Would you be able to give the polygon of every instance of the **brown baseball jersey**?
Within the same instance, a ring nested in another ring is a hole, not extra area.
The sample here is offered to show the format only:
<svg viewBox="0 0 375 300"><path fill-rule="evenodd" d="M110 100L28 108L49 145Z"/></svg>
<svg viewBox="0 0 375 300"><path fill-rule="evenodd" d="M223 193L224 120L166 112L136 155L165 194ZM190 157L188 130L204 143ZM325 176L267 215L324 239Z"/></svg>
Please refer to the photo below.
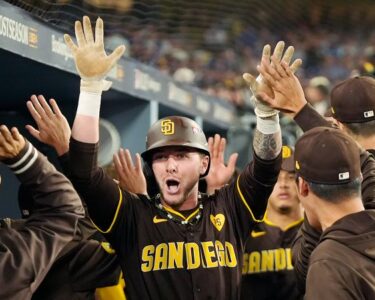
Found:
<svg viewBox="0 0 375 300"><path fill-rule="evenodd" d="M265 219L264 223L259 223L253 228L245 245L242 273L241 299L272 300L286 300L302 299L303 295L298 291L296 279L292 263L292 256L291 249L292 243L302 223L303 219L292 223L283 231L276 225Z"/></svg>
<svg viewBox="0 0 375 300"><path fill-rule="evenodd" d="M4 161L13 171L22 183L30 188L35 202L35 212L20 229L0 228L0 299L30 299L32 294L40 284L59 253L74 236L77 220L84 215L80 199L68 179L56 170L43 155L38 152L31 144L27 143L25 147L17 157L11 160Z"/></svg>
<svg viewBox="0 0 375 300"><path fill-rule="evenodd" d="M254 224L263 218L269 196L277 179L282 157L270 161L264 161L254 156L254 161L246 167L234 183L224 187L211 196L202 196L196 209L187 213L175 211L161 206L158 199L129 193L120 189L96 164L97 144L87 144L71 140L70 156L72 163L72 177L77 189L85 195L91 218L106 236L118 255L126 283L126 294L129 299L239 299L241 274L243 244Z"/></svg>

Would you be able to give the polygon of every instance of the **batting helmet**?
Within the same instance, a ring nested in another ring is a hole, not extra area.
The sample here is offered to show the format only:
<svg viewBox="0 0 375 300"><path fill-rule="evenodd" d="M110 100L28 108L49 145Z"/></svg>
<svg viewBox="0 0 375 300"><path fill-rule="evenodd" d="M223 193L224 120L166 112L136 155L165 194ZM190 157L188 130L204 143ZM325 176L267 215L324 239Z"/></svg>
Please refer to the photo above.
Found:
<svg viewBox="0 0 375 300"><path fill-rule="evenodd" d="M161 119L152 125L148 132L146 140L146 150L141 155L145 162L149 164L151 163L152 154L157 150L164 147L173 146L179 146L196 149L198 151L210 156L206 137L199 125L194 121L188 118L179 116L170 116ZM203 176L207 175L209 170L210 164L209 165Z"/></svg>

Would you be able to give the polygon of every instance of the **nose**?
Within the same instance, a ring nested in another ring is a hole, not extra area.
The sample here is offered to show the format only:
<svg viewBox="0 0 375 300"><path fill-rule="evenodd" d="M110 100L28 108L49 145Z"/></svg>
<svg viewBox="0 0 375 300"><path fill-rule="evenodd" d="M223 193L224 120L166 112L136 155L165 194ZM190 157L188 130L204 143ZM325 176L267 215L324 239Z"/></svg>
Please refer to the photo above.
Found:
<svg viewBox="0 0 375 300"><path fill-rule="evenodd" d="M166 170L167 172L172 174L177 172L178 168L177 170L177 164L175 160L172 156L169 156L166 163Z"/></svg>

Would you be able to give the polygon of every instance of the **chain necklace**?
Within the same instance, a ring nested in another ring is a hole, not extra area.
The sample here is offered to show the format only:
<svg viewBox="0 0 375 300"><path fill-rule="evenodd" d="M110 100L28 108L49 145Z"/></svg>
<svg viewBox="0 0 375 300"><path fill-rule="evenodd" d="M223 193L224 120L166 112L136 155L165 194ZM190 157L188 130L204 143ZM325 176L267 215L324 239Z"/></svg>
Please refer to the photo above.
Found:
<svg viewBox="0 0 375 300"><path fill-rule="evenodd" d="M161 203L160 200L161 196L159 192L155 197L155 205L161 212L164 215L170 220L178 224L185 225L189 224L192 225L196 224L201 219L202 215L203 205L201 199L202 197L200 193L198 195L198 208L199 210L197 214L190 220L181 220L177 218L168 211L165 208Z"/></svg>

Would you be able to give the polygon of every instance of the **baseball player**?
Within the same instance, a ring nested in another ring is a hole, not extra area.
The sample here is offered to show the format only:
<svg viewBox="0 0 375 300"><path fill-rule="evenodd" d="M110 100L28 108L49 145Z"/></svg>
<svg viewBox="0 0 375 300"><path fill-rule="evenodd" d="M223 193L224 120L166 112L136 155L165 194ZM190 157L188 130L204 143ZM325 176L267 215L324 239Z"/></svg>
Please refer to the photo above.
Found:
<svg viewBox="0 0 375 300"><path fill-rule="evenodd" d="M68 180L51 165L44 156L37 151L34 147L21 136L16 128L9 129L4 125L0 125L0 160L11 168L23 184L29 188L34 200L35 213L18 229L10 228L7 222L3 222L0 231L0 299L30 299L32 294L38 287L60 252L73 238L75 232L77 220L84 215L80 199Z"/></svg>
<svg viewBox="0 0 375 300"><path fill-rule="evenodd" d="M235 182L224 187L211 196L198 193L198 179L207 174L210 166L210 158L205 135L197 123L188 118L175 116L163 118L152 125L147 135L146 151L141 154L160 191L155 198L131 194L121 189L97 167L96 158L99 136L98 124L101 93L109 87L104 77L124 51L124 47L119 47L108 57L104 51L102 34L104 25L101 19L97 19L94 39L89 18L84 17L83 26L78 20L75 25L77 46L67 34L64 39L72 51L81 80L81 90L76 117L74 121L70 146L70 156L72 164L72 177L77 189L85 195L91 218L108 239L119 257L125 278L127 295L136 299L234 299L239 297L242 260L242 245L255 223L263 220L268 198L277 179L281 163L281 134L277 112L259 102L256 104L257 126L254 137L254 159L238 177ZM284 43L276 47L276 55L281 60ZM262 87L262 82L257 82L252 88ZM263 55L269 58L269 46ZM289 55L293 52L289 49L285 52Z"/></svg>
<svg viewBox="0 0 375 300"><path fill-rule="evenodd" d="M360 155L361 167L363 179L361 184L362 192L362 201L366 209L375 209L375 198L373 193L375 181L375 162L374 158L370 153L375 145L371 143L373 139L373 118L370 113L374 108L374 99L372 91L375 87L373 79L366 77L358 77L347 80L333 88L331 95L331 99L335 125L356 140L359 145L363 148L368 149L368 151L362 150ZM272 67L266 60L260 66L259 70L265 78L274 92L274 99L265 93L261 94L260 97L271 106L280 110L289 112L304 131L319 126L325 126L330 127L331 123L322 118L311 106L307 104L301 85L298 80L292 73L289 67L284 63L275 61ZM310 255L317 245L321 236L322 232L311 226L306 218L304 222L293 246L293 261L298 281L299 288L304 291Z"/></svg>
<svg viewBox="0 0 375 300"><path fill-rule="evenodd" d="M33 295L32 299L95 299L95 290L106 287L106 289L99 291L104 299L124 299L124 292L117 288L121 271L115 253L101 235L98 234L87 214L78 223L77 231L74 238L61 252L43 282ZM56 151L60 162L66 175L70 177L69 144L71 130L65 117L61 112L55 100L50 98L50 106L41 94L37 98L34 94L26 104L37 126L26 125L29 133L41 142L52 146ZM22 216L26 219L33 215L35 209L29 191L25 186L21 185L19 191L19 204ZM109 293L116 296L107 296Z"/></svg>
<svg viewBox="0 0 375 300"><path fill-rule="evenodd" d="M241 299L254 299L258 300L267 299L271 299L275 300L280 299L302 299L303 296L297 288L297 283L292 263L292 259L291 246L303 221L303 212L297 194L295 179L293 149L288 146L283 146L282 153L283 159L279 176L276 184L268 201L268 205L264 222L257 224L251 232L245 246L242 275Z"/></svg>
<svg viewBox="0 0 375 300"><path fill-rule="evenodd" d="M306 132L296 143L295 164L297 176L298 194L311 227L322 232L318 244L310 256L306 284L306 290L305 299L375 299L375 255L374 251L375 239L375 210L365 210L361 197L361 181L360 150L356 142L347 135L339 130L325 127L317 127Z"/></svg>

